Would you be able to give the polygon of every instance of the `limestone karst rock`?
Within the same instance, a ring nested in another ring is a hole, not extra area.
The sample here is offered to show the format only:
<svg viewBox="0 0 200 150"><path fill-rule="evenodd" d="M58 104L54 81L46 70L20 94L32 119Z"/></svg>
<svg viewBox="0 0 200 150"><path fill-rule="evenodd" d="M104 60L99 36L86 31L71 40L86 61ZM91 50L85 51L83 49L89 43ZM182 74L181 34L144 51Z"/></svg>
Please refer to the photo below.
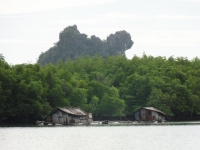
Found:
<svg viewBox="0 0 200 150"><path fill-rule="evenodd" d="M66 28L61 32L59 36L59 40L55 45L45 52L39 55L38 63L42 64L43 65L50 63L56 64L59 59L63 60L61 61L66 61L67 58L71 58L73 60L79 58L79 57L92 56L96 55L104 57L114 55L125 55L125 51L131 48L133 44L133 42L129 33L123 30L124 31L119 31L114 34L109 35L106 40L102 40L99 38L93 35L89 38L86 34L83 34L79 32L76 25L72 26L70 26Z"/></svg>

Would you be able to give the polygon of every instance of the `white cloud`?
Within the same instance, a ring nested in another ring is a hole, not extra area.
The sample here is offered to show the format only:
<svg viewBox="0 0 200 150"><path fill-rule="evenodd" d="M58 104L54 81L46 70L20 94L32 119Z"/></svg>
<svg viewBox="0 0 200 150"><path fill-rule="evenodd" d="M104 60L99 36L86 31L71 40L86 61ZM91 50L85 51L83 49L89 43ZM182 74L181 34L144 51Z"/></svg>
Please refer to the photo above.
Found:
<svg viewBox="0 0 200 150"><path fill-rule="evenodd" d="M54 9L63 8L68 8L81 7L85 7L102 4L106 3L110 3L116 1L116 0L77 0L33 0L1 0L0 3L0 14L11 14L26 13L42 11L50 10Z"/></svg>
<svg viewBox="0 0 200 150"><path fill-rule="evenodd" d="M200 2L200 0L180 0L178 1L189 2Z"/></svg>
<svg viewBox="0 0 200 150"><path fill-rule="evenodd" d="M34 17L34 15L30 15L20 14L5 14L1 15L0 13L0 18L12 18L25 17Z"/></svg>
<svg viewBox="0 0 200 150"><path fill-rule="evenodd" d="M200 16L195 16L181 15L155 15L157 16L153 16L157 19L200 19Z"/></svg>
<svg viewBox="0 0 200 150"><path fill-rule="evenodd" d="M137 32L137 38L134 40L137 40L139 44L155 46L162 46L160 47L167 46L175 46L173 47L182 46L195 46L193 45L197 46L199 42L200 36L200 30L198 31L192 31L174 30L153 30L151 31L142 31L144 32L137 31L141 33L139 34ZM136 41L135 43L137 43Z"/></svg>
<svg viewBox="0 0 200 150"><path fill-rule="evenodd" d="M0 39L0 43L5 44L25 44L23 43L30 44L38 44L49 43L52 41L40 41L42 40L38 41L31 40L17 39Z"/></svg>
<svg viewBox="0 0 200 150"><path fill-rule="evenodd" d="M79 19L63 20L58 21L57 23L65 24L66 23L72 24L75 23L80 24L78 23L91 24L105 24L106 21L106 24L118 22L121 22L123 20L130 20L141 19L145 19L149 17L141 15L136 14L132 14L116 13L107 13L109 14L104 14L96 16L93 18L86 18L88 19L83 18Z"/></svg>
<svg viewBox="0 0 200 150"><path fill-rule="evenodd" d="M109 19L109 20L114 18L119 19L144 19L148 17L146 16L145 16L137 14L132 14L118 13L111 13L107 14L101 15L101 17Z"/></svg>
<svg viewBox="0 0 200 150"><path fill-rule="evenodd" d="M126 55L130 60L134 55L141 56L142 56L144 52L148 55L157 56L162 56L169 57L173 55L175 57L182 57L180 56L186 57L190 59L192 59L197 56L199 57L199 48L200 30L195 31L191 30L186 31L182 30L135 30L130 30L133 34L132 38L134 42L133 48L127 51L126 50Z"/></svg>

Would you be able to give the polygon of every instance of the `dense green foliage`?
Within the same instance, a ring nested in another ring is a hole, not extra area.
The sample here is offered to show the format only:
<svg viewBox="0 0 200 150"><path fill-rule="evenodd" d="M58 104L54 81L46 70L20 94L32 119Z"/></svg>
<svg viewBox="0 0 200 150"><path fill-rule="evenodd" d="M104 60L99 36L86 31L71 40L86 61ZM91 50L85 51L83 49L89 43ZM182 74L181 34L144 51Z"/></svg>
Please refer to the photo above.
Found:
<svg viewBox="0 0 200 150"><path fill-rule="evenodd" d="M167 59L163 57L157 57L147 56L144 54L142 58L134 56L131 61L122 56L103 58L97 56L90 58L91 57L80 58L74 61L69 59L65 62L60 61L55 65L50 64L43 66L36 64L24 64L12 66L6 63L2 55L0 58L0 122L11 123L15 122L22 123L30 122L43 117L56 108L66 106L79 107L88 112L93 113L93 116L115 117L126 116L131 116L138 108L146 106L153 106L172 116L176 119L190 119L200 114L200 59L196 58L191 61L185 58L175 58L171 57Z"/></svg>

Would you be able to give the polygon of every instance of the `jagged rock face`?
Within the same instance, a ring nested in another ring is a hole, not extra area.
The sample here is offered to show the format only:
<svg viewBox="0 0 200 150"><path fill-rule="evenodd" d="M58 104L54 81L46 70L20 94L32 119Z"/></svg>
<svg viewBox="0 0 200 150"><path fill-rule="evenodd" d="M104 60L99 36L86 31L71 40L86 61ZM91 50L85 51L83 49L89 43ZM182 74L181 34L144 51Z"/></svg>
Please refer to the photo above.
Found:
<svg viewBox="0 0 200 150"><path fill-rule="evenodd" d="M51 63L56 64L59 59L63 60L61 61L66 61L67 58L71 58L73 60L79 58L79 57L90 56L98 55L104 57L112 55L125 55L125 51L131 48L133 44L130 34L125 31L119 31L114 34L111 34L107 39L102 41L101 39L93 35L89 39L86 34L81 34L78 30L76 25L73 26L70 26L66 28L61 32L59 36L59 40L55 45L55 46L51 48L47 51L39 56L38 63L44 65L51 62Z"/></svg>
<svg viewBox="0 0 200 150"><path fill-rule="evenodd" d="M132 42L130 34L125 31L119 31L114 34L115 35L111 34L107 39L108 47L108 49L112 49L113 50L117 53L120 54L125 55L125 51L131 48L133 44L133 40Z"/></svg>

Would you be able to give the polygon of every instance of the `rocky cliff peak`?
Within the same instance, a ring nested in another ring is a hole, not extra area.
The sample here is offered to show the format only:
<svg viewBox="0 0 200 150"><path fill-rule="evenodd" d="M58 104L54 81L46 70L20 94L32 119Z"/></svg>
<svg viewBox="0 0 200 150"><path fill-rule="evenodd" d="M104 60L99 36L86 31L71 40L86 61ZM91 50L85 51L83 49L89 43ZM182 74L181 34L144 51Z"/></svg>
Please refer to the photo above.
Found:
<svg viewBox="0 0 200 150"><path fill-rule="evenodd" d="M67 58L71 58L73 60L78 58L81 57L98 55L104 57L112 55L125 55L125 51L131 48L133 44L133 42L131 39L131 35L127 32L123 30L122 31L118 31L114 34L110 34L107 38L106 40L102 40L94 35L89 38L86 34L84 34L80 33L76 25L72 26L70 26L66 28L61 32L60 33L59 37L59 41L52 47L48 50L40 55L38 61L38 63L44 65L50 62L54 64L56 64L59 59L63 60L61 61L66 61Z"/></svg>

